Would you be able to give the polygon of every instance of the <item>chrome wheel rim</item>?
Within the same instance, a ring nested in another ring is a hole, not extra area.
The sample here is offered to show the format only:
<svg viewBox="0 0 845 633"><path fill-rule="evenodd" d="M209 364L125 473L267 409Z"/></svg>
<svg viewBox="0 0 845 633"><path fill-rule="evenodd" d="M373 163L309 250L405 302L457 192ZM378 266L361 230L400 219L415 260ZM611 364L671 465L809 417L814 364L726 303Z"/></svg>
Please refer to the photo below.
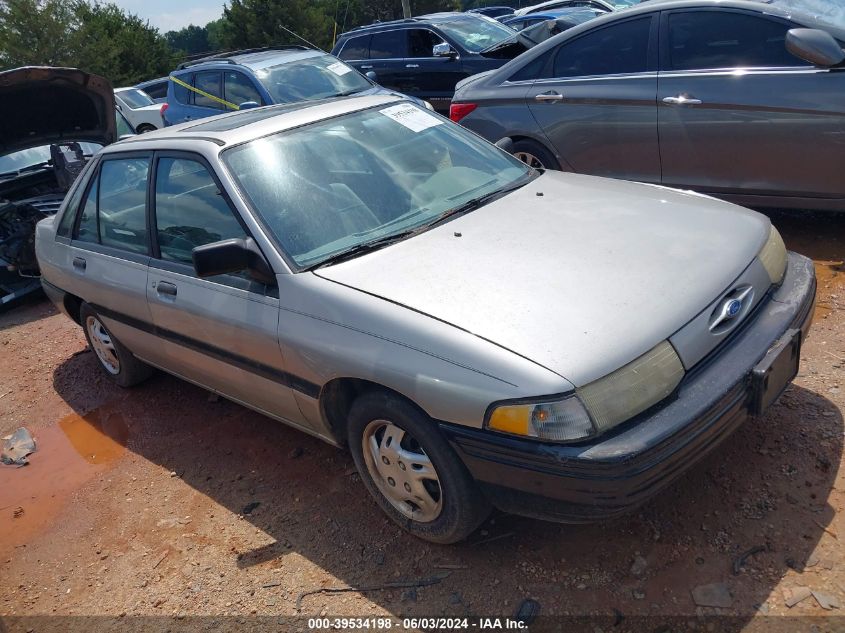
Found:
<svg viewBox="0 0 845 633"><path fill-rule="evenodd" d="M363 432L362 445L364 458L369 474L379 490L392 506L404 516L417 522L426 523L436 520L442 510L442 490L437 473L432 462L418 442L403 429L386 420L374 420L369 423Z"/></svg>
<svg viewBox="0 0 845 633"><path fill-rule="evenodd" d="M545 170L545 166L539 158L529 152L519 151L521 152L515 152L514 156L529 166L535 169L541 170Z"/></svg>
<svg viewBox="0 0 845 633"><path fill-rule="evenodd" d="M112 375L117 375L120 371L120 364L114 344L110 335L101 322L96 317L88 316L86 320L86 326L91 344L92 348L105 369Z"/></svg>

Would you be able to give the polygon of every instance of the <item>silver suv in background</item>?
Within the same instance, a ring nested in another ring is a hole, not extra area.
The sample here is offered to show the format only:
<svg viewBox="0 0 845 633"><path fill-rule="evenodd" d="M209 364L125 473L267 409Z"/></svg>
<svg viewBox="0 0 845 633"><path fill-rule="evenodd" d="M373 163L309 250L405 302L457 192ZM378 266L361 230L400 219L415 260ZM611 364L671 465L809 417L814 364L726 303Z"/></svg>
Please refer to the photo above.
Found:
<svg viewBox="0 0 845 633"><path fill-rule="evenodd" d="M122 387L138 383L157 367L351 451L366 488L389 517L420 538L447 544L465 538L484 520L491 507L563 521L588 521L617 515L641 504L714 448L750 415L761 415L797 373L800 347L808 330L816 288L812 262L788 251L766 216L697 194L588 176L535 171L478 136L406 99L383 95L265 107L156 131L108 146L90 162L55 218L40 221L35 242L46 292L82 328L105 373Z"/></svg>
<svg viewBox="0 0 845 633"><path fill-rule="evenodd" d="M845 8L838 4L808 0L773 0L766 2L739 0L654 0L596 18L544 42L495 71L468 79L457 86L450 117L491 141L512 137L516 154L534 166L690 188L749 205L845 210L845 179L841 178L845 155L842 137L845 126Z"/></svg>

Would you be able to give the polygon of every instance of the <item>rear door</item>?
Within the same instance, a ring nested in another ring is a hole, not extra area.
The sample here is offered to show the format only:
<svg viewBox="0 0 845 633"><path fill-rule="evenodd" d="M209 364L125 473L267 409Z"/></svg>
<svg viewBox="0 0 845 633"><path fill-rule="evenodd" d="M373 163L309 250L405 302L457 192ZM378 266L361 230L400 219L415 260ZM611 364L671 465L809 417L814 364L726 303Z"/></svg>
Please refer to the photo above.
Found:
<svg viewBox="0 0 845 633"><path fill-rule="evenodd" d="M372 34L370 42L369 58L367 63L358 67L364 73L371 71L376 72L376 81L386 88L407 93L411 80L410 76L413 69L406 68L406 59L408 48L407 30L395 29Z"/></svg>
<svg viewBox="0 0 845 633"><path fill-rule="evenodd" d="M152 203L153 249L147 293L151 314L167 357L167 368L185 378L217 391L225 396L296 424L301 423L301 414L290 389L277 336L279 309L278 288L258 283L244 273L201 279L194 274L191 252L194 247L224 239L248 237L247 232L206 162L197 155L186 153L158 153L155 160Z"/></svg>
<svg viewBox="0 0 845 633"><path fill-rule="evenodd" d="M147 303L146 292L150 245L146 216L150 167L152 155L148 153L108 154L99 164L87 186L78 217L75 222L69 247L72 273L67 289L91 304L115 336L134 353L155 360L161 360Z"/></svg>
<svg viewBox="0 0 845 633"><path fill-rule="evenodd" d="M777 17L739 9L717 8L665 11L662 20L661 68L658 83L659 130L664 183L715 192L814 197L845 197L845 180L841 177L845 142L845 73L841 70L818 69L785 50L785 33L796 25Z"/></svg>
<svg viewBox="0 0 845 633"><path fill-rule="evenodd" d="M192 94L193 107L189 118L202 118L219 114L223 112L230 112L234 109L226 106L223 91L222 77L223 73L217 69L209 71L199 71L194 74L194 90Z"/></svg>
<svg viewBox="0 0 845 633"><path fill-rule="evenodd" d="M657 39L658 16L654 14L615 22L567 40L550 52L546 68L527 93L527 100L530 111L565 163L575 172L652 182L660 182L660 158L658 146L656 107L657 77Z"/></svg>

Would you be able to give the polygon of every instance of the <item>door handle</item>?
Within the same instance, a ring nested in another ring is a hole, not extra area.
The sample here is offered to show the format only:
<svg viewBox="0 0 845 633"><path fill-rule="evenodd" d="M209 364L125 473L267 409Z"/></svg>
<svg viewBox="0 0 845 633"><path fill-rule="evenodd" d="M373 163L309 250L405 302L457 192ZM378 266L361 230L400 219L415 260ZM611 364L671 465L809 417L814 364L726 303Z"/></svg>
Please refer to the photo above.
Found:
<svg viewBox="0 0 845 633"><path fill-rule="evenodd" d="M74 268L80 271L86 271L87 263L85 259L81 257L74 257L72 263Z"/></svg>
<svg viewBox="0 0 845 633"><path fill-rule="evenodd" d="M663 98L663 103L674 105L702 105L702 100L694 98L683 95L679 95L677 96L671 96Z"/></svg>
<svg viewBox="0 0 845 633"><path fill-rule="evenodd" d="M174 297L177 295L177 288L174 284L167 282L162 281L157 284L156 290L158 294L163 295Z"/></svg>
<svg viewBox="0 0 845 633"><path fill-rule="evenodd" d="M360 68L364 70L368 70L373 68L373 65L361 65Z"/></svg>
<svg viewBox="0 0 845 633"><path fill-rule="evenodd" d="M555 102L562 101L564 98L562 94L555 92L549 91L549 92L538 94L534 97L535 100L541 102Z"/></svg>
<svg viewBox="0 0 845 633"><path fill-rule="evenodd" d="M410 69L411 68L419 68L419 64L406 64L405 67Z"/></svg>

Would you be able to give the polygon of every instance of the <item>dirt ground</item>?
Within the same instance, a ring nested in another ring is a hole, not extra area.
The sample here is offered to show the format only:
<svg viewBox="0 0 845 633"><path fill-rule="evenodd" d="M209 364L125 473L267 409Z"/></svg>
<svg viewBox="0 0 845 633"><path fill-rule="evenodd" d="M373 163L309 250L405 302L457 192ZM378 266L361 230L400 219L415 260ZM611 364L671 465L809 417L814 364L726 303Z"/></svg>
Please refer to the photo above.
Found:
<svg viewBox="0 0 845 633"><path fill-rule="evenodd" d="M643 622L657 632L659 619L674 616L681 629L712 631L729 621L734 629L789 623L787 630L845 630L845 470L843 466L843 417L845 398L845 216L796 213L770 213L790 248L814 258L819 281L818 307L797 380L763 419L751 420L714 453L647 506L623 519L592 526L564 526L497 514L463 545L433 546L410 537L386 519L366 493L347 454L175 378L160 374L135 389L123 390L106 381L78 328L43 299L0 314L0 436L25 425L37 439L38 449L27 468L0 467L0 616L0 630L42 630L20 615L108 615L129 623L137 616L159 616L166 629L200 615L218 619L194 621L210 630L229 620L249 628L250 616L274 616L264 622L291 623L306 631L306 622L285 616L389 616L397 623L406 616L511 616L526 597L538 601L543 616L599 615L588 631L619 631ZM297 610L299 593L324 588L374 586L429 578L430 586L306 595ZM712 585L722 607L702 606L701 585ZM788 608L786 600L806 594L803 586L817 593Z"/></svg>

